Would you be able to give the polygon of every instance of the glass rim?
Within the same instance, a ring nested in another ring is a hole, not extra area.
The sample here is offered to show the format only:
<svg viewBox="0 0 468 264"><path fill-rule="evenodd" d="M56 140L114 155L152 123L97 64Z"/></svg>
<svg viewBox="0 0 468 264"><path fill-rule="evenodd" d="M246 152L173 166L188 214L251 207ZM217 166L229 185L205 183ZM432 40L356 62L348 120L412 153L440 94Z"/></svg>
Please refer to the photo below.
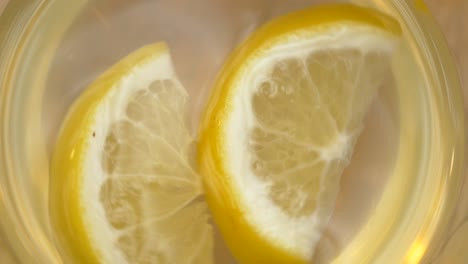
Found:
<svg viewBox="0 0 468 264"><path fill-rule="evenodd" d="M0 233L4 233L17 257L25 262L42 260L46 262L60 259L57 249L48 236L46 225L33 217L31 209L19 203L22 201L20 186L17 186L15 176L25 171L21 162L28 160L18 151L18 147L25 148L22 136L14 133L11 128L16 121L12 117L19 107L14 99L18 91L14 88L18 86L17 73L23 70L22 57L26 49L30 49L31 37L35 32L40 16L54 6L53 1L39 0L32 3L26 0L9 1L9 3L0 15L0 74L0 133L0 212L5 215L0 224ZM427 61L425 70L433 77L428 81L432 84L430 87L433 94L434 114L446 117L443 126L432 128L440 131L433 138L440 137L449 142L441 151L446 154L444 164L439 168L443 174L433 182L442 185L438 194L443 201L433 205L432 216L426 218L423 224L427 228L427 232L419 236L405 254L408 259L420 257L430 258L426 253L439 247L437 239L442 237L448 227L451 215L463 185L465 165L465 121L461 91L456 69L443 36L428 10L421 6L421 1L393 0L395 11L408 14L405 21L408 27L413 29L412 35L419 34L414 40L417 44L420 58ZM80 0L78 5L84 5L88 0ZM426 241L423 246L421 241Z"/></svg>

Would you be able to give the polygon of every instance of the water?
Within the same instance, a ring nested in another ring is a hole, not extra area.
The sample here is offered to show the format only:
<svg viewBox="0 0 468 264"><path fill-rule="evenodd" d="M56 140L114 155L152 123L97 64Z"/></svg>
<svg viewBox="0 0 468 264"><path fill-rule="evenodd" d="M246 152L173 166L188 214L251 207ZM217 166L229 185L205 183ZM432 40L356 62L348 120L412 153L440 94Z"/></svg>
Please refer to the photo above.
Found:
<svg viewBox="0 0 468 264"><path fill-rule="evenodd" d="M291 1L207 0L154 1L150 0L93 0L82 9L60 42L48 74L43 119L47 140L48 154L52 154L53 144L65 113L72 102L88 84L107 68L126 55L144 45L159 41L168 42L179 77L189 93L191 98L192 128L195 134L200 115L218 71L228 54L259 25L278 15L309 6L318 2L337 2L335 1L319 1L295 0ZM347 247L365 224L377 205L395 165L399 142L398 92L390 85L380 91L366 118L364 130L357 143L351 163L342 177L340 192L336 204L336 208L317 250L314 263L328 263ZM215 246L217 263L236 263L217 234L218 238Z"/></svg>

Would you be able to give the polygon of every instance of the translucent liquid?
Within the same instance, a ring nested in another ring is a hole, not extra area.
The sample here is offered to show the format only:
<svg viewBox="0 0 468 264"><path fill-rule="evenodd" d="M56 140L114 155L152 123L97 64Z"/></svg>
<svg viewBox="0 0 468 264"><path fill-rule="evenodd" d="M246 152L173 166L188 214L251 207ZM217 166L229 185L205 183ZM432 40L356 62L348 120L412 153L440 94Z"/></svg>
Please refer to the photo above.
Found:
<svg viewBox="0 0 468 264"><path fill-rule="evenodd" d="M132 0L93 0L83 8L66 33L57 50L49 74L45 93L44 116L44 127L48 138L48 150L50 155L61 122L69 106L85 87L107 68L126 55L144 45L158 41L165 41L169 45L178 75L190 94L193 132L196 133L199 119L217 73L228 54L257 27L275 16L316 4L335 1L314 1L310 0L276 1L184 0L176 1ZM399 121L398 116L398 95L392 84L381 89L366 118L364 129L355 148L351 163L342 176L340 191L336 204L335 212L316 251L314 263L328 263L346 247L365 223L378 201L387 180L391 176L397 154ZM236 263L225 246L218 233L215 247L216 263Z"/></svg>

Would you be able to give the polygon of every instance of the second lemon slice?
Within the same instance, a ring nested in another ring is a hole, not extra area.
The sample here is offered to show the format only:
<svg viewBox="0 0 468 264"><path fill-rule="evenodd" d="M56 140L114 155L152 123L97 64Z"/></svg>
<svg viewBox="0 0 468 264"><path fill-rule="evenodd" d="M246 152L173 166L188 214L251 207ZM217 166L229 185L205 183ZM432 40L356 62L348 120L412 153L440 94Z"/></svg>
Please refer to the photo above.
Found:
<svg viewBox="0 0 468 264"><path fill-rule="evenodd" d="M341 175L348 163L366 112L378 90L391 76L391 56L398 42L399 26L394 20L378 12L350 5L331 5L318 7L290 14L277 19L261 28L233 53L223 69L212 96L202 125L199 155L200 170L204 178L208 202L227 244L241 263L304 263L310 261L323 229L332 213Z"/></svg>

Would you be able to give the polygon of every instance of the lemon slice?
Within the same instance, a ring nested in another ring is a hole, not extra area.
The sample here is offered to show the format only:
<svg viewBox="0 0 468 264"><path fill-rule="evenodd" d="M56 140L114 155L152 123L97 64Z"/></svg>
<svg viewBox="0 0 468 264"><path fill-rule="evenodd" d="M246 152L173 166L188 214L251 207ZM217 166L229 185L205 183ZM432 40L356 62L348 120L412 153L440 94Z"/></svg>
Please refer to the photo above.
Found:
<svg viewBox="0 0 468 264"><path fill-rule="evenodd" d="M192 168L193 163L189 157L194 154L194 140L187 127L187 94L175 74L167 47L162 42L139 49L121 61L96 80L78 99L68 114L57 142L52 164L51 176L50 204L53 223L66 253L81 263L213 263L213 242L212 229L208 222L207 206L200 198L202 194L202 183Z"/></svg>
<svg viewBox="0 0 468 264"><path fill-rule="evenodd" d="M340 176L349 162L355 142L361 130L365 113L380 87L392 76L390 64L393 51L398 44L399 26L395 21L375 11L345 4L319 6L280 17L261 28L233 53L225 65L216 84L203 121L200 138L199 165L204 181L208 203L223 236L236 258L242 263L305 263L312 259L315 247L332 212L339 185Z"/></svg>

